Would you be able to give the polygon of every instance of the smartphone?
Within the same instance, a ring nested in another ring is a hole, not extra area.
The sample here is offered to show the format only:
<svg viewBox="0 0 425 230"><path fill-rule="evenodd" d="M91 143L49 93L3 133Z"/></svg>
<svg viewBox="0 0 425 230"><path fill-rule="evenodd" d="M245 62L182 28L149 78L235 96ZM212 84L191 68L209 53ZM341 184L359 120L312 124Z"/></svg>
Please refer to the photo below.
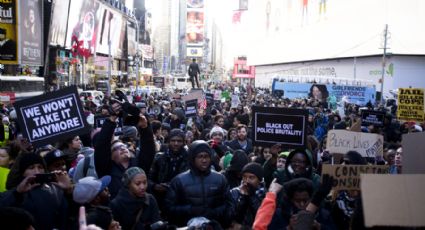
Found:
<svg viewBox="0 0 425 230"><path fill-rule="evenodd" d="M53 173L45 173L41 174L36 174L35 177L35 183L43 184L46 183L55 182L56 180L56 175Z"/></svg>

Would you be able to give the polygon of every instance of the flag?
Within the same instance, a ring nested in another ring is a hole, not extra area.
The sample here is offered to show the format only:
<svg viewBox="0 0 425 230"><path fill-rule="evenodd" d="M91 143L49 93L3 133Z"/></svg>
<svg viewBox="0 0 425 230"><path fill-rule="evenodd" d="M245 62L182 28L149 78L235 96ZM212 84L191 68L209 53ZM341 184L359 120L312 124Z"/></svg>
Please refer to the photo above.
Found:
<svg viewBox="0 0 425 230"><path fill-rule="evenodd" d="M201 99L202 100L198 103L198 107L201 109L205 110L207 107L207 102L206 98L205 93L203 93Z"/></svg>
<svg viewBox="0 0 425 230"><path fill-rule="evenodd" d="M242 11L238 10L236 11L234 11L232 21L233 25L234 24L240 23L241 19L241 17Z"/></svg>

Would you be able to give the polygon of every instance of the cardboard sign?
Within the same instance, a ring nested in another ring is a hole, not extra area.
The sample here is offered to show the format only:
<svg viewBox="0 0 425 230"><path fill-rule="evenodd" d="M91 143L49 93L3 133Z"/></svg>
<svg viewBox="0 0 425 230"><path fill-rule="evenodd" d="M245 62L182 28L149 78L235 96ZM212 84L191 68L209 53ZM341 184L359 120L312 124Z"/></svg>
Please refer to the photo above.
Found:
<svg viewBox="0 0 425 230"><path fill-rule="evenodd" d="M385 165L338 165L322 164L322 175L326 174L331 176L334 178L333 185L333 189L338 190L360 190L360 174L389 174L389 166Z"/></svg>
<svg viewBox="0 0 425 230"><path fill-rule="evenodd" d="M418 88L399 88L397 115L398 120L410 121L414 121L423 122L425 117L424 112L424 89Z"/></svg>
<svg viewBox="0 0 425 230"><path fill-rule="evenodd" d="M198 106L197 99L193 99L193 100L186 101L186 108L185 113L186 117L193 117L197 115L197 108Z"/></svg>
<svg viewBox="0 0 425 230"><path fill-rule="evenodd" d="M366 126L373 125L376 127L382 127L384 126L385 112L369 110L363 110L361 114L362 124L362 126Z"/></svg>
<svg viewBox="0 0 425 230"><path fill-rule="evenodd" d="M192 89L187 95L182 96L182 100L186 102L192 100L197 99L199 104L200 102L201 104L203 97L203 90L196 90Z"/></svg>
<svg viewBox="0 0 425 230"><path fill-rule="evenodd" d="M105 120L109 118L109 116L95 116L94 119L94 128L101 128L103 125L105 121ZM120 116L117 120L117 126L115 130L115 133L119 133L122 132L123 122L123 120Z"/></svg>
<svg viewBox="0 0 425 230"><path fill-rule="evenodd" d="M20 101L15 103L19 124L24 136L36 147L37 147L53 143L59 140L81 134L87 132L89 127L86 121L76 87L72 86L61 90Z"/></svg>
<svg viewBox="0 0 425 230"><path fill-rule="evenodd" d="M348 131L344 130L329 130L328 133L326 149L331 153L340 153L344 154L351 150L359 152L363 157L368 157L383 156L383 137L382 135L366 133Z"/></svg>
<svg viewBox="0 0 425 230"><path fill-rule="evenodd" d="M306 143L306 132L308 111L306 110L282 108L260 107L254 106L252 107L253 115L252 124L254 132L254 136L253 140L255 144L260 145L280 144L287 147L294 148L304 147Z"/></svg>
<svg viewBox="0 0 425 230"><path fill-rule="evenodd" d="M424 214L425 212L425 200L423 196L423 191L425 191L425 175L421 174L409 175L371 175L363 174L361 177L361 190L363 207L365 224L366 227L381 226L419 227L425 227L425 221Z"/></svg>
<svg viewBox="0 0 425 230"><path fill-rule="evenodd" d="M403 167L403 174L425 174L425 147L424 143L425 139L425 132L418 132L414 133L410 133L402 135L403 157L402 161Z"/></svg>

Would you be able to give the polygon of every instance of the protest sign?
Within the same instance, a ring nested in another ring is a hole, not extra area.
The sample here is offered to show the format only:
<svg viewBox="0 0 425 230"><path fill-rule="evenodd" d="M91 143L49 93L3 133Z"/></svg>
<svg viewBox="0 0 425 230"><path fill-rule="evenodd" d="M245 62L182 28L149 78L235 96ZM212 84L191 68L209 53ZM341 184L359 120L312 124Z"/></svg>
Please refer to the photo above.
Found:
<svg viewBox="0 0 425 230"><path fill-rule="evenodd" d="M53 143L61 139L70 137L87 132L89 127L86 121L76 87L72 86L64 89L24 100L15 103L19 124L24 135L33 145L37 147Z"/></svg>
<svg viewBox="0 0 425 230"><path fill-rule="evenodd" d="M308 111L306 110L282 108L277 108L252 106L253 116L252 123L254 134L253 140L256 145L267 145L280 144L286 147L295 148L304 147L306 142L306 132Z"/></svg>
<svg viewBox="0 0 425 230"><path fill-rule="evenodd" d="M203 99L203 92L204 94L203 90L196 90L192 89L187 95L182 96L182 100L186 102L187 101L197 99L199 104L200 103L201 103Z"/></svg>
<svg viewBox="0 0 425 230"><path fill-rule="evenodd" d="M186 101L186 108L185 113L186 117L192 117L197 115L197 105L198 107L197 99L193 99L193 100Z"/></svg>
<svg viewBox="0 0 425 230"><path fill-rule="evenodd" d="M383 127L384 123L385 116L385 112L369 110L362 110L361 117L362 121L362 125L365 126L373 125L376 127Z"/></svg>
<svg viewBox="0 0 425 230"><path fill-rule="evenodd" d="M109 116L101 115L103 116L95 116L94 119L94 128L101 128L103 125L105 121L105 120L109 118ZM117 120L117 126L115 130L115 134L117 134L122 132L123 122L122 118L120 116Z"/></svg>
<svg viewBox="0 0 425 230"><path fill-rule="evenodd" d="M425 174L425 145L423 144L425 140L425 132L417 132L413 133L409 133L402 136L403 156L403 174Z"/></svg>
<svg viewBox="0 0 425 230"><path fill-rule="evenodd" d="M398 102L397 113L397 117L399 120L410 121L414 121L423 122L425 117L424 114L424 89L418 88L399 88Z"/></svg>
<svg viewBox="0 0 425 230"><path fill-rule="evenodd" d="M363 174L361 177L361 189L363 209L365 224L366 227L381 226L417 227L425 227L425 220L424 216L425 210L425 200L423 197L423 192L425 189L425 174L395 175L373 175Z"/></svg>
<svg viewBox="0 0 425 230"><path fill-rule="evenodd" d="M208 107L209 106L213 105L214 101L214 94L210 93L206 93L205 97L207 102Z"/></svg>
<svg viewBox="0 0 425 230"><path fill-rule="evenodd" d="M238 95L234 94L233 94L231 98L231 108L237 108L240 103L240 100Z"/></svg>
<svg viewBox="0 0 425 230"><path fill-rule="evenodd" d="M328 133L326 149L331 153L340 153L344 154L351 150L359 152L363 157L368 157L383 156L383 137L382 135L366 133L348 131L344 130L329 130Z"/></svg>
<svg viewBox="0 0 425 230"><path fill-rule="evenodd" d="M389 166L385 165L338 165L322 164L322 175L326 174L332 176L334 180L333 181L333 188L336 190L360 190L360 174L389 174Z"/></svg>
<svg viewBox="0 0 425 230"><path fill-rule="evenodd" d="M159 88L163 88L165 84L165 78L163 77L153 77L154 86Z"/></svg>

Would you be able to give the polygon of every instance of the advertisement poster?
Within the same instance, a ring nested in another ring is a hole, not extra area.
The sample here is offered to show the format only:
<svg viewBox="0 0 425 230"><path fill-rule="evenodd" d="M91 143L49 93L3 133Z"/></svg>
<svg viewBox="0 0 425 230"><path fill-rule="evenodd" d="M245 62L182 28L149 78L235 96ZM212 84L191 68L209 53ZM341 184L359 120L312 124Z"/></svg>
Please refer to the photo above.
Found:
<svg viewBox="0 0 425 230"><path fill-rule="evenodd" d="M304 147L306 143L307 113L308 114L307 110L295 109L262 107L252 106L253 118L252 122L254 134L253 142L258 145L266 145L280 144L286 147L293 148Z"/></svg>
<svg viewBox="0 0 425 230"><path fill-rule="evenodd" d="M100 17L102 12L101 9L104 9L100 5L98 1L72 0L70 6L70 12L68 20L68 24L66 40L66 47L72 47L73 43L72 39L75 38L82 43L80 48L88 49L92 55L96 50L96 41L100 25Z"/></svg>
<svg viewBox="0 0 425 230"><path fill-rule="evenodd" d="M200 46L203 44L204 36L204 13L203 9L188 9L187 13L186 30L186 37L188 45L189 46Z"/></svg>
<svg viewBox="0 0 425 230"><path fill-rule="evenodd" d="M418 88L400 88L398 98L397 119L405 121L413 121L424 122L424 89Z"/></svg>
<svg viewBox="0 0 425 230"><path fill-rule="evenodd" d="M331 97L335 97L337 102L343 101L359 105L365 105L370 101L372 104L375 103L375 97L376 91L374 87L344 85L326 84L300 83L286 82L274 81L272 87L273 91L279 90L283 90L283 97L291 99L300 98L314 98L324 102L328 101Z"/></svg>
<svg viewBox="0 0 425 230"><path fill-rule="evenodd" d="M43 62L43 47L42 43L43 39L43 29L42 0L29 0L25 1L20 1L20 8L19 13L20 23L20 47L20 63L28 65L36 65L41 66Z"/></svg>
<svg viewBox="0 0 425 230"><path fill-rule="evenodd" d="M61 46L65 46L66 32L68 20L68 14L70 1L68 0L55 0L53 4L53 13L51 23L51 27L48 42L49 40L49 44L54 46L57 45Z"/></svg>
<svg viewBox="0 0 425 230"><path fill-rule="evenodd" d="M106 7L101 10L102 12L101 14L97 42L97 52L105 54L108 54L108 41L112 42L111 43L111 55L114 56L121 55L121 51L119 49L121 41L121 32L123 24L122 23L122 17L119 13L115 13L111 8Z"/></svg>
<svg viewBox="0 0 425 230"><path fill-rule="evenodd" d="M5 1L7 2L1 1L0 4L0 8L2 12L0 15L0 64L17 64L17 37L18 39L17 32L17 19L16 14L17 4L17 0Z"/></svg>
<svg viewBox="0 0 425 230"><path fill-rule="evenodd" d="M204 6L204 0L187 0L187 8L203 8Z"/></svg>

